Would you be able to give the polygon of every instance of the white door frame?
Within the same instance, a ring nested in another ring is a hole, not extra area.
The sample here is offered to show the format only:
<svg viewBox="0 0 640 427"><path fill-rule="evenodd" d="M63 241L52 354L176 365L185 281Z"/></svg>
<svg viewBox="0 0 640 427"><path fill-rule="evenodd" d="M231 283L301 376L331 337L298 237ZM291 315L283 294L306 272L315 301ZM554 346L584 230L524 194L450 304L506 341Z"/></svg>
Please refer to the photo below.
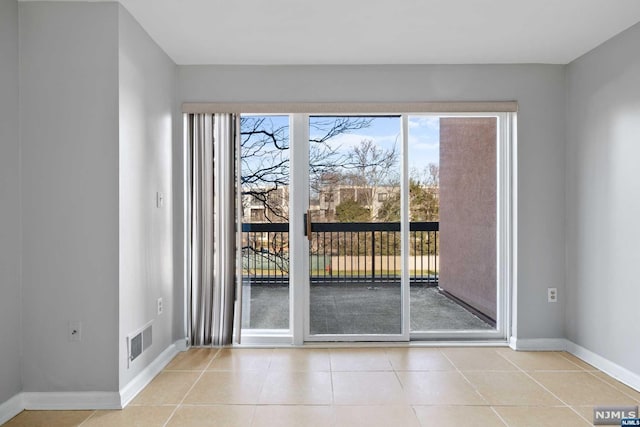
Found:
<svg viewBox="0 0 640 427"><path fill-rule="evenodd" d="M305 224L303 220L303 216L309 205L309 114L290 114L290 192L289 215L290 275L289 279L290 299L290 322L294 345L302 345L306 339L304 331L308 330L309 302L308 284L309 280L309 242L304 234Z"/></svg>
<svg viewBox="0 0 640 427"><path fill-rule="evenodd" d="M291 269L296 273L295 280L291 278L294 293L304 294L292 299L291 309L296 319L292 324L295 345L307 342L409 342L410 335L408 258L404 256L401 281L401 334L341 334L311 335L310 330L310 286L309 263L309 246L307 238L304 234L303 214L309 207L309 114L292 114L293 131L291 141L292 157L292 169L295 162L300 162L292 173L292 183L294 187L304 185L304 189L294 191L296 195L290 198L290 207L298 213L290 213L290 242L295 241L297 250L292 247L291 253L299 256L304 256L304 260L294 261L295 257L291 257ZM406 115L394 114L348 113L343 116L396 116L400 118L401 149L401 253L408 253L409 248L408 233L409 220L408 205L408 186L407 154L408 134L408 121ZM322 116L322 114L313 114L313 116ZM303 311L301 320L299 311ZM301 291L299 284L304 284ZM297 133L296 126L301 131ZM296 218L296 225L292 219ZM304 329L299 329L300 324ZM337 116L333 113L328 115Z"/></svg>
<svg viewBox="0 0 640 427"><path fill-rule="evenodd" d="M497 117L496 166L497 170L496 243L497 252L496 265L497 290L496 295L497 312L496 329L488 331L476 330L438 330L414 332L410 334L411 341L481 341L492 340L507 341L511 332L512 318L512 294L516 288L516 277L515 273L516 259L516 229L515 222L517 212L516 199L517 184L516 167L517 162L516 127L516 113L449 113L445 114L431 113L417 113L410 116L459 117Z"/></svg>
<svg viewBox="0 0 640 427"><path fill-rule="evenodd" d="M410 116L465 117L498 117L497 162L497 305L497 329L490 331L438 331L410 332L410 310L408 257L404 256L401 282L402 308L402 334L384 335L310 335L309 315L310 309L309 244L304 232L303 216L309 205L309 114L289 114L290 134L290 164L291 170L289 239L291 256L290 261L290 329L286 335L271 336L267 334L261 339L243 339L243 344L289 343L301 347L305 342L360 341L398 342L419 341L467 341L506 340L515 324L512 305L516 287L516 253L517 183L516 168L517 162L516 113L427 113L390 114L352 113L347 115L375 116L380 115L399 115L401 119L401 245L403 254L409 254L409 221L408 120Z"/></svg>

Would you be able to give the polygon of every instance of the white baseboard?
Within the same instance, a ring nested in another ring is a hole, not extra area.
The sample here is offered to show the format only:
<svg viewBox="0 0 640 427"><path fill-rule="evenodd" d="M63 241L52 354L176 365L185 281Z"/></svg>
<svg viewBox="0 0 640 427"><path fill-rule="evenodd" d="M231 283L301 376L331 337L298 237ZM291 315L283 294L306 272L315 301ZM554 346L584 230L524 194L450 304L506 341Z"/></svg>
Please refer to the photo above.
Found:
<svg viewBox="0 0 640 427"><path fill-rule="evenodd" d="M120 409L120 395L116 392L22 392L23 397L24 409L29 410L95 410L100 409L104 410L111 409Z"/></svg>
<svg viewBox="0 0 640 427"><path fill-rule="evenodd" d="M570 353L603 372L628 386L636 390L640 391L640 375L637 374L567 339L518 339L511 336L509 345L512 349L520 351L566 351Z"/></svg>
<svg viewBox="0 0 640 427"><path fill-rule="evenodd" d="M526 339L511 337L509 341L509 346L513 349L519 351L566 351L569 343L566 339L562 338L534 339Z"/></svg>
<svg viewBox="0 0 640 427"><path fill-rule="evenodd" d="M5 423L17 415L24 410L23 395L22 393L19 393L14 396L8 400L3 403L0 403L0 425Z"/></svg>
<svg viewBox="0 0 640 427"><path fill-rule="evenodd" d="M637 374L605 358L585 348L570 341L568 341L567 351L603 372L632 388L640 392L640 375Z"/></svg>
<svg viewBox="0 0 640 427"><path fill-rule="evenodd" d="M180 351L186 351L186 344L185 340L178 340L165 349L163 352L126 385L120 390L119 397L119 404L122 409L126 406L149 384Z"/></svg>
<svg viewBox="0 0 640 427"><path fill-rule="evenodd" d="M21 392L0 405L0 425L17 415L24 410L105 410L122 409L180 352L182 348L186 349L186 344L183 339L166 348L158 357L119 392Z"/></svg>
<svg viewBox="0 0 640 427"><path fill-rule="evenodd" d="M175 342L175 345L178 351L181 352L187 351L189 348L188 342L188 338L185 337L184 339L178 340Z"/></svg>

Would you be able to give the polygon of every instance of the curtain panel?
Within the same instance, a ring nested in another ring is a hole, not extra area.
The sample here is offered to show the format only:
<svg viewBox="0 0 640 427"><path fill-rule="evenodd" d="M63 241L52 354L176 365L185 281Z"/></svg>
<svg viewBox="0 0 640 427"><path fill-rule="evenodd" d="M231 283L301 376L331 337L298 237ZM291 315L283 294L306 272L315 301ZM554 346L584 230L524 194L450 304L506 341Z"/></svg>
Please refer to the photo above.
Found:
<svg viewBox="0 0 640 427"><path fill-rule="evenodd" d="M234 183L235 171L234 164L237 133L236 114L185 114L185 131L187 163L187 178L188 234L189 241L188 256L188 273L187 306L189 311L188 334L192 346L224 345L232 343L235 297L235 187Z"/></svg>

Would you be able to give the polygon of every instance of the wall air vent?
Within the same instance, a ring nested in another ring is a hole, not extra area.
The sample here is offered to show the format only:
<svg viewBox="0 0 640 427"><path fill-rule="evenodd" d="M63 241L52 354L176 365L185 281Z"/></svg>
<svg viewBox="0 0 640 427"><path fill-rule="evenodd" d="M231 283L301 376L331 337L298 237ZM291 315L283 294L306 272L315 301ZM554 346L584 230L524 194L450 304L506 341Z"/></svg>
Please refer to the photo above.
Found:
<svg viewBox="0 0 640 427"><path fill-rule="evenodd" d="M136 359L141 353L142 355L142 333L140 333L131 338L130 341L130 349L129 360L132 361Z"/></svg>
<svg viewBox="0 0 640 427"><path fill-rule="evenodd" d="M132 362L135 360L152 345L152 322L150 322L142 328L127 337L128 359L128 367L130 367Z"/></svg>

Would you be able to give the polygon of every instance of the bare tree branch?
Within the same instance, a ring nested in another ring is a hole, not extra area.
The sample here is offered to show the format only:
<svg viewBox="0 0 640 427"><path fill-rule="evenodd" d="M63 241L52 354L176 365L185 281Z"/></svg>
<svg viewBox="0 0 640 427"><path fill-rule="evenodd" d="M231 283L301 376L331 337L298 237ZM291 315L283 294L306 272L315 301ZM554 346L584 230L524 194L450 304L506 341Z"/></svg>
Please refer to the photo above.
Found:
<svg viewBox="0 0 640 427"><path fill-rule="evenodd" d="M241 116L241 174L242 196L251 196L251 201L261 204L265 211L265 221L287 222L288 218L288 211L284 212L279 205L274 205L269 197L270 193L289 186L290 182L289 134L288 125L279 124L280 122L269 117ZM322 176L333 173L337 165L346 161L346 157L338 152L340 148L331 145L330 140L336 136L368 127L372 121L370 117L337 117L315 118L310 122L311 132L309 155L310 177L312 196L317 193Z"/></svg>

